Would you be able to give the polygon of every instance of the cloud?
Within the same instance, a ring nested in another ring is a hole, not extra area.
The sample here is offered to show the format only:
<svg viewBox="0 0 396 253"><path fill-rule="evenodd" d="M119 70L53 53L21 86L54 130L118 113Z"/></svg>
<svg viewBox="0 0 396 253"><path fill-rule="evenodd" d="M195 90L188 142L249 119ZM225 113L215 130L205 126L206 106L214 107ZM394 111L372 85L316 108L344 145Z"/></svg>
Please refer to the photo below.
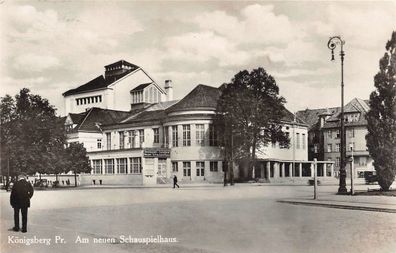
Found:
<svg viewBox="0 0 396 253"><path fill-rule="evenodd" d="M283 15L276 15L274 12L274 5L265 5L256 4L245 7L240 12L241 19L230 15L223 11L216 11L202 14L197 16L194 20L202 29L206 30L213 31L226 37L233 41L240 43L257 43L267 45L274 43L285 44L296 37L298 30L289 20L287 16Z"/></svg>
<svg viewBox="0 0 396 253"><path fill-rule="evenodd" d="M18 69L22 71L29 71L38 72L59 66L61 64L60 63L59 59L53 56L45 55L27 54L23 54L25 55L18 55L15 59L14 64L14 68Z"/></svg>
<svg viewBox="0 0 396 253"><path fill-rule="evenodd" d="M201 64L213 59L217 60L220 67L232 65L244 65L249 58L249 55L245 52L238 49L236 44L223 37L217 35L212 32L198 32L196 33L188 33L181 35L168 38L165 43L169 57L173 60L186 61L190 61Z"/></svg>
<svg viewBox="0 0 396 253"><path fill-rule="evenodd" d="M130 36L137 32L142 31L143 27L133 17L130 13L119 8L100 9L88 8L83 11L76 13L74 18L70 19L65 18L56 11L51 9L39 10L32 6L26 5L22 6L8 6L9 10L2 13L6 15L7 29L6 39L7 43L5 46L8 50L8 57L16 62L11 66L18 66L22 64L25 58L34 59L39 59L38 55L46 55L42 57L44 68L51 64L62 64L67 66L71 66L75 65L77 59L82 62L86 59L90 60L95 57L95 53L110 53L117 50L120 41L128 40ZM33 51L38 56L32 56ZM54 58L58 58L57 62Z"/></svg>

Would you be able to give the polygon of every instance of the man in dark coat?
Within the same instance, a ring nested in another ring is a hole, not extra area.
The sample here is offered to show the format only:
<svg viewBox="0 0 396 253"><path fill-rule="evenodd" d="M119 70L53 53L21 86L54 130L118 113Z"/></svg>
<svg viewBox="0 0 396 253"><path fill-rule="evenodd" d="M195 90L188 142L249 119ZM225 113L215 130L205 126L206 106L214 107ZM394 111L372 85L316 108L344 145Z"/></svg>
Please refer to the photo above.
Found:
<svg viewBox="0 0 396 253"><path fill-rule="evenodd" d="M177 183L177 177L178 176L174 175L173 182L173 187L174 189L176 185L179 189L179 185Z"/></svg>
<svg viewBox="0 0 396 253"><path fill-rule="evenodd" d="M33 187L30 183L26 181L26 174L22 174L18 176L18 181L14 185L11 192L10 199L10 203L14 210L14 226L13 230L18 232L20 228L19 225L19 211L21 211L22 217L22 227L21 231L26 234L27 230L27 221L28 209L30 206L30 200L33 195L34 191Z"/></svg>

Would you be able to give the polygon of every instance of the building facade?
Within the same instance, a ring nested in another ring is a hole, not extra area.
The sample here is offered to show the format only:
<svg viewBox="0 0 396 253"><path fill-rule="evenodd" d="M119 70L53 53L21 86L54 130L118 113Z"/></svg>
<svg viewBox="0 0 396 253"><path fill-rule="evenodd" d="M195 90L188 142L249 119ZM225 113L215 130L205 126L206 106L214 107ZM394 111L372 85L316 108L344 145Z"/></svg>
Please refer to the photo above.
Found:
<svg viewBox="0 0 396 253"><path fill-rule="evenodd" d="M86 83L74 89L71 89L63 93L65 104L65 114L74 113L80 113L85 111L90 108L95 107L114 110L128 111L135 107L157 102L172 100L172 85L171 81L167 80L164 88L161 87L140 67L123 60L105 66L105 74L101 75Z"/></svg>
<svg viewBox="0 0 396 253"><path fill-rule="evenodd" d="M322 160L335 162L335 170L337 174L340 167L340 107L330 108L310 110L309 109L297 112L297 116L310 123L309 138L309 159L318 158ZM367 133L367 121L365 117L369 109L367 101L361 99L355 98L344 106L344 116L346 136L346 155L348 162L346 167L348 176L350 176L350 161L353 155L355 174L356 177L363 177L364 171L374 171L371 158L367 149L365 137Z"/></svg>
<svg viewBox="0 0 396 253"><path fill-rule="evenodd" d="M165 82L165 89L160 89L154 82L150 83L140 79L139 82L124 81L129 84L127 92L123 94L114 92L115 100L128 101L124 103L129 105L129 109L121 110L126 107L109 108L107 104L91 107L85 104L81 113L72 106L64 124L68 133L68 142L81 142L87 150L92 169L91 173L80 175L80 184L115 184L144 185L169 183L175 174L182 183L199 182L222 182L224 178L223 169L225 165L223 151L219 144L219 137L213 123L220 92L218 88L199 84L181 100L169 100L172 96L172 85L169 80ZM270 182L278 182L294 180L305 180L313 175L312 163L308 161L308 128L304 122L285 109L286 113L283 119L283 129L290 137L290 147L285 148L276 143L260 148L255 171L249 174L244 166L235 166L235 179L260 179ZM94 85L84 88L84 93L65 92L65 99L77 106L77 95L92 96L99 89ZM122 67L114 69L110 66L118 66L122 61L106 66L106 71L121 71L108 74L120 75L133 76L137 68L123 72ZM332 162L321 167L321 176L333 176ZM104 88L103 93L110 87L114 90L119 83ZM153 88L158 96L150 95ZM120 96L128 96L125 100Z"/></svg>

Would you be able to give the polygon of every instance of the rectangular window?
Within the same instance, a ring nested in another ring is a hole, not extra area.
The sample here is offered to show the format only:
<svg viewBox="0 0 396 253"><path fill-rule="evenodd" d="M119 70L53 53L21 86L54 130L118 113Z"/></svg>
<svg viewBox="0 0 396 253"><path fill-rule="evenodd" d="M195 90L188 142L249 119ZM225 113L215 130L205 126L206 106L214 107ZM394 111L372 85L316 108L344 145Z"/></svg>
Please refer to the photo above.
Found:
<svg viewBox="0 0 396 253"><path fill-rule="evenodd" d="M128 144L127 144L129 148L134 148L135 146L135 132L134 130L130 130L129 132L128 130Z"/></svg>
<svg viewBox="0 0 396 253"><path fill-rule="evenodd" d="M332 152L332 144L327 144L327 152Z"/></svg>
<svg viewBox="0 0 396 253"><path fill-rule="evenodd" d="M120 149L124 149L125 138L124 131L120 131L119 134L119 147Z"/></svg>
<svg viewBox="0 0 396 253"><path fill-rule="evenodd" d="M298 133L296 133L296 148L299 149L300 149L300 134Z"/></svg>
<svg viewBox="0 0 396 253"><path fill-rule="evenodd" d="M211 161L210 164L210 171L213 172L218 172L218 162L216 161Z"/></svg>
<svg viewBox="0 0 396 253"><path fill-rule="evenodd" d="M183 127L183 146L191 146L191 138L190 125L185 125L181 126Z"/></svg>
<svg viewBox="0 0 396 253"><path fill-rule="evenodd" d="M328 138L330 138L331 140L332 136L332 130L328 130L327 133Z"/></svg>
<svg viewBox="0 0 396 253"><path fill-rule="evenodd" d="M174 172L178 172L178 162L172 162L172 171Z"/></svg>
<svg viewBox="0 0 396 253"><path fill-rule="evenodd" d="M191 163L189 162L183 162L183 176L186 177L190 177L191 175Z"/></svg>
<svg viewBox="0 0 396 253"><path fill-rule="evenodd" d="M204 169L205 167L204 162L196 162L196 176L198 176L203 177L204 175Z"/></svg>
<svg viewBox="0 0 396 253"><path fill-rule="evenodd" d="M288 132L286 132L287 139L290 140L290 133ZM290 149L290 145L286 148L289 149ZM281 147L284 148L286 147Z"/></svg>
<svg viewBox="0 0 396 253"><path fill-rule="evenodd" d="M106 140L107 150L111 150L111 133L106 133Z"/></svg>
<svg viewBox="0 0 396 253"><path fill-rule="evenodd" d="M355 132L353 127L352 129L351 129L347 132L349 132L349 137L351 138L355 137Z"/></svg>
<svg viewBox="0 0 396 253"><path fill-rule="evenodd" d="M340 138L340 130L337 130L336 133L336 138Z"/></svg>
<svg viewBox="0 0 396 253"><path fill-rule="evenodd" d="M350 142L347 148L349 150L347 151L355 150L355 142Z"/></svg>
<svg viewBox="0 0 396 253"><path fill-rule="evenodd" d="M144 143L145 139L144 138L144 129L137 130L139 131L139 138L140 144Z"/></svg>
<svg viewBox="0 0 396 253"><path fill-rule="evenodd" d="M97 149L102 149L102 139L97 139Z"/></svg>
<svg viewBox="0 0 396 253"><path fill-rule="evenodd" d="M314 152L315 154L318 153L318 144L314 144Z"/></svg>
<svg viewBox="0 0 396 253"><path fill-rule="evenodd" d="M336 167L340 167L340 157L336 157L335 166Z"/></svg>
<svg viewBox="0 0 396 253"><path fill-rule="evenodd" d="M117 158L117 173L122 174L127 174L127 158Z"/></svg>
<svg viewBox="0 0 396 253"><path fill-rule="evenodd" d="M176 126L172 126L172 145L173 147L177 147L178 145L178 133L177 124Z"/></svg>
<svg viewBox="0 0 396 253"><path fill-rule="evenodd" d="M169 128L167 125L164 129L164 139L165 147L169 147Z"/></svg>
<svg viewBox="0 0 396 253"><path fill-rule="evenodd" d="M103 160L105 161L105 173L108 174L114 174L114 159L107 159Z"/></svg>
<svg viewBox="0 0 396 253"><path fill-rule="evenodd" d="M133 174L141 174L141 157L133 157L135 158L130 158L130 173Z"/></svg>
<svg viewBox="0 0 396 253"><path fill-rule="evenodd" d="M99 98L99 102L102 102L102 96L100 94Z"/></svg>
<svg viewBox="0 0 396 253"><path fill-rule="evenodd" d="M362 166L366 166L367 164L367 157L361 156L363 157L359 157L359 165Z"/></svg>
<svg viewBox="0 0 396 253"><path fill-rule="evenodd" d="M197 124L195 125L196 127L196 144L199 146L204 146L204 125L202 124Z"/></svg>
<svg viewBox="0 0 396 253"><path fill-rule="evenodd" d="M153 128L154 136L154 143L159 143L160 138L159 129L160 128Z"/></svg>
<svg viewBox="0 0 396 253"><path fill-rule="evenodd" d="M93 173L96 174L102 174L102 160L98 159L99 160L93 160Z"/></svg>
<svg viewBox="0 0 396 253"><path fill-rule="evenodd" d="M305 134L302 134L302 149L305 149L306 147Z"/></svg>
<svg viewBox="0 0 396 253"><path fill-rule="evenodd" d="M76 102L78 106L79 104L79 99L76 99Z"/></svg>
<svg viewBox="0 0 396 253"><path fill-rule="evenodd" d="M218 146L218 143L217 132L214 125L212 124L210 124L209 127L209 145L212 146Z"/></svg>
<svg viewBox="0 0 396 253"><path fill-rule="evenodd" d="M337 143L335 149L336 152L339 152L340 150L340 145L341 144Z"/></svg>

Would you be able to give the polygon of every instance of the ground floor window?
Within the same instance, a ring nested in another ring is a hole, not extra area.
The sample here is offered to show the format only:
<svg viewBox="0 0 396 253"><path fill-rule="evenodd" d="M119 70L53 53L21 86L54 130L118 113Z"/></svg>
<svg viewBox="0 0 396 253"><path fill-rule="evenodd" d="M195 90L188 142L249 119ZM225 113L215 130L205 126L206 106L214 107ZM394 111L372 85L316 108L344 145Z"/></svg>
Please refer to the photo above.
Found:
<svg viewBox="0 0 396 253"><path fill-rule="evenodd" d="M178 162L172 162L172 171L174 172L178 172Z"/></svg>
<svg viewBox="0 0 396 253"><path fill-rule="evenodd" d="M204 175L204 169L205 167L204 162L196 162L196 176L200 176L203 177Z"/></svg>
<svg viewBox="0 0 396 253"><path fill-rule="evenodd" d="M117 173L122 174L126 174L127 172L127 158L118 158L117 161Z"/></svg>
<svg viewBox="0 0 396 253"><path fill-rule="evenodd" d="M213 172L218 172L218 162L216 161L211 161L210 164L210 171Z"/></svg>
<svg viewBox="0 0 396 253"><path fill-rule="evenodd" d="M130 173L133 174L140 174L142 173L141 164L141 157L137 157L133 158L130 158Z"/></svg>
<svg viewBox="0 0 396 253"><path fill-rule="evenodd" d="M186 177L190 177L191 175L191 163L189 162L183 162L183 176Z"/></svg>
<svg viewBox="0 0 396 253"><path fill-rule="evenodd" d="M93 166L93 173L96 174L102 174L102 160L98 159L100 160L92 160Z"/></svg>
<svg viewBox="0 0 396 253"><path fill-rule="evenodd" d="M114 174L114 159L107 159L103 160L105 161L105 173L108 174Z"/></svg>

